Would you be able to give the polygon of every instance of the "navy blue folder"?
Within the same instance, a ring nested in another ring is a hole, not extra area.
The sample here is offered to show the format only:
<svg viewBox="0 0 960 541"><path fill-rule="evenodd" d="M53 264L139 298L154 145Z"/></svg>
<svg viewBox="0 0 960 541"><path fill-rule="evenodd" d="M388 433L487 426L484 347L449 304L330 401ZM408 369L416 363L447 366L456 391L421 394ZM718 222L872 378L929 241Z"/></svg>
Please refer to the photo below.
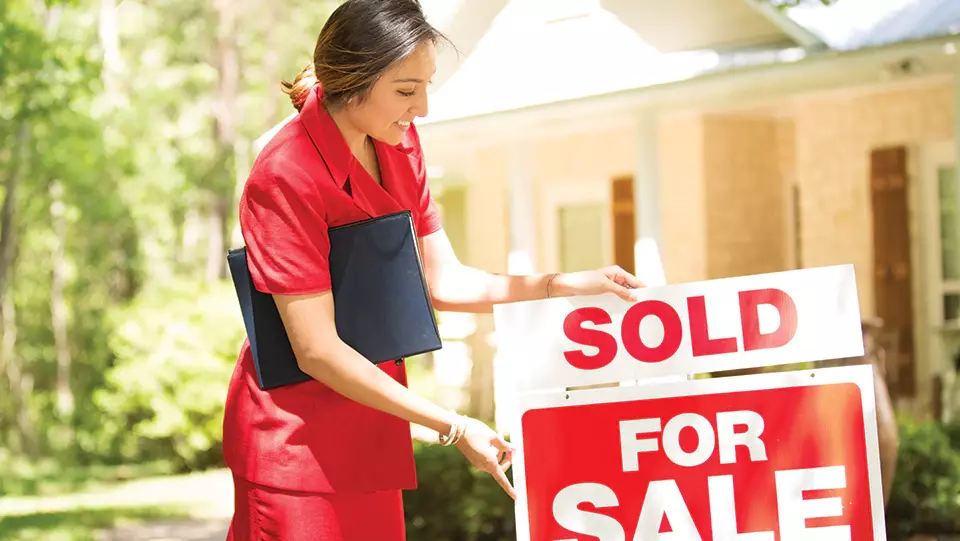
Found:
<svg viewBox="0 0 960 541"><path fill-rule="evenodd" d="M440 349L441 343L436 319L428 291L411 213L403 211L328 229L331 247L329 261L337 332L341 339L373 363L402 360L407 357ZM227 258L240 305L261 389L269 389L306 381L311 377L300 370L272 296L255 289L247 264L246 247L229 250Z"/></svg>

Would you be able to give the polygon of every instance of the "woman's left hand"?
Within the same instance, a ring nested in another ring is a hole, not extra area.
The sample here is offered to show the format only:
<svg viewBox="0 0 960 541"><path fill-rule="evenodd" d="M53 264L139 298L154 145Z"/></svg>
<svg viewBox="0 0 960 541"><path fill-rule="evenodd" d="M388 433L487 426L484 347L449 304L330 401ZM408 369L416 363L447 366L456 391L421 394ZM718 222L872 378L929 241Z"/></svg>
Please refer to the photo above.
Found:
<svg viewBox="0 0 960 541"><path fill-rule="evenodd" d="M618 266L610 266L599 270L568 273L562 273L555 277L550 287L551 297L583 295L593 295L607 293L614 293L625 301L632 302L636 300L633 290L646 286L638 279Z"/></svg>

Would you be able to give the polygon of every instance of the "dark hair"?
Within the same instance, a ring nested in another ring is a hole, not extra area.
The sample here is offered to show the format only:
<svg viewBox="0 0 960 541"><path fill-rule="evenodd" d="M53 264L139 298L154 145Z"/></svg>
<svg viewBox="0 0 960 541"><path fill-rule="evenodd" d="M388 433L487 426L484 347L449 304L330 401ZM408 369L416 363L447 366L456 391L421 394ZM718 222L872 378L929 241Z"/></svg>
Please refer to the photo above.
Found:
<svg viewBox="0 0 960 541"><path fill-rule="evenodd" d="M295 109L300 110L308 94L317 83L322 85L325 102L334 105L342 104L355 96L362 100L380 76L395 63L406 58L422 43L429 41L435 42L447 39L427 21L418 0L347 0L331 14L319 34L314 51L313 62L305 67L292 83L282 81L284 92L289 95Z"/></svg>

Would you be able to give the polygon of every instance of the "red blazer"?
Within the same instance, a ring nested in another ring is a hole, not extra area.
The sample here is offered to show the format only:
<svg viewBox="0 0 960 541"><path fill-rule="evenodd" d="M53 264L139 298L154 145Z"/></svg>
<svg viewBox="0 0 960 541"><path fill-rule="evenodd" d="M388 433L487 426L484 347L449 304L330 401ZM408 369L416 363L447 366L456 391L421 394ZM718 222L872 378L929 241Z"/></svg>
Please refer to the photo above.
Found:
<svg viewBox="0 0 960 541"><path fill-rule="evenodd" d="M381 171L382 186L375 181L353 156L339 130L321 102L319 86L310 93L299 115L280 130L257 157L240 200L239 217L254 286L265 293L290 295L316 293L330 289L327 228L403 210L411 210L419 237L441 229L440 219L428 187L422 151L416 129L411 125L401 145L393 146L375 140ZM232 472L250 481L283 489L316 492L366 491L416 488L416 478L409 422L351 401L316 380L265 391L258 388L248 341L244 342L229 386L223 429L224 457ZM405 365L387 361L378 367L403 385L407 385ZM343 189L349 176L352 197Z"/></svg>

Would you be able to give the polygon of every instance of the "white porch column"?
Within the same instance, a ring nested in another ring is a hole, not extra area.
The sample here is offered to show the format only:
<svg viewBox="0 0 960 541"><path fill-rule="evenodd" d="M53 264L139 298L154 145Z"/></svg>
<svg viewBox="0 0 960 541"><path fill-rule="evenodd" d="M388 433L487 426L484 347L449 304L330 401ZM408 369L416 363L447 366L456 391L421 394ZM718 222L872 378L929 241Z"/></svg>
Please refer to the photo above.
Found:
<svg viewBox="0 0 960 541"><path fill-rule="evenodd" d="M645 285L653 287L667 284L660 254L662 243L662 219L660 195L659 116L656 111L643 111L636 119L636 135L637 155L634 178L634 187L636 230L636 239L634 248L636 275ZM620 385L643 385L688 379L692 379L692 375L686 376L672 376L625 382Z"/></svg>
<svg viewBox="0 0 960 541"><path fill-rule="evenodd" d="M537 267L537 258L536 211L534 203L534 192L530 165L530 145L524 141L518 141L511 144L508 151L508 177L510 232L510 250L508 258L508 271L512 274L529 274L534 272Z"/></svg>
<svg viewBox="0 0 960 541"><path fill-rule="evenodd" d="M656 111L644 111L637 117L636 128L637 157L634 178L634 188L636 227L636 239L634 248L636 274L641 281L650 286L666 285L666 279L660 255L662 240L660 192L660 177L658 115Z"/></svg>
<svg viewBox="0 0 960 541"><path fill-rule="evenodd" d="M537 272L537 234L536 211L532 173L530 166L530 145L525 141L516 141L511 143L508 152L508 175L509 233L510 242L508 260L508 273L513 274L532 274ZM509 433L516 431L518 399L515 389L515 371L523 368L514 361L506 359L498 352L494 358L494 377L495 417L496 430Z"/></svg>

